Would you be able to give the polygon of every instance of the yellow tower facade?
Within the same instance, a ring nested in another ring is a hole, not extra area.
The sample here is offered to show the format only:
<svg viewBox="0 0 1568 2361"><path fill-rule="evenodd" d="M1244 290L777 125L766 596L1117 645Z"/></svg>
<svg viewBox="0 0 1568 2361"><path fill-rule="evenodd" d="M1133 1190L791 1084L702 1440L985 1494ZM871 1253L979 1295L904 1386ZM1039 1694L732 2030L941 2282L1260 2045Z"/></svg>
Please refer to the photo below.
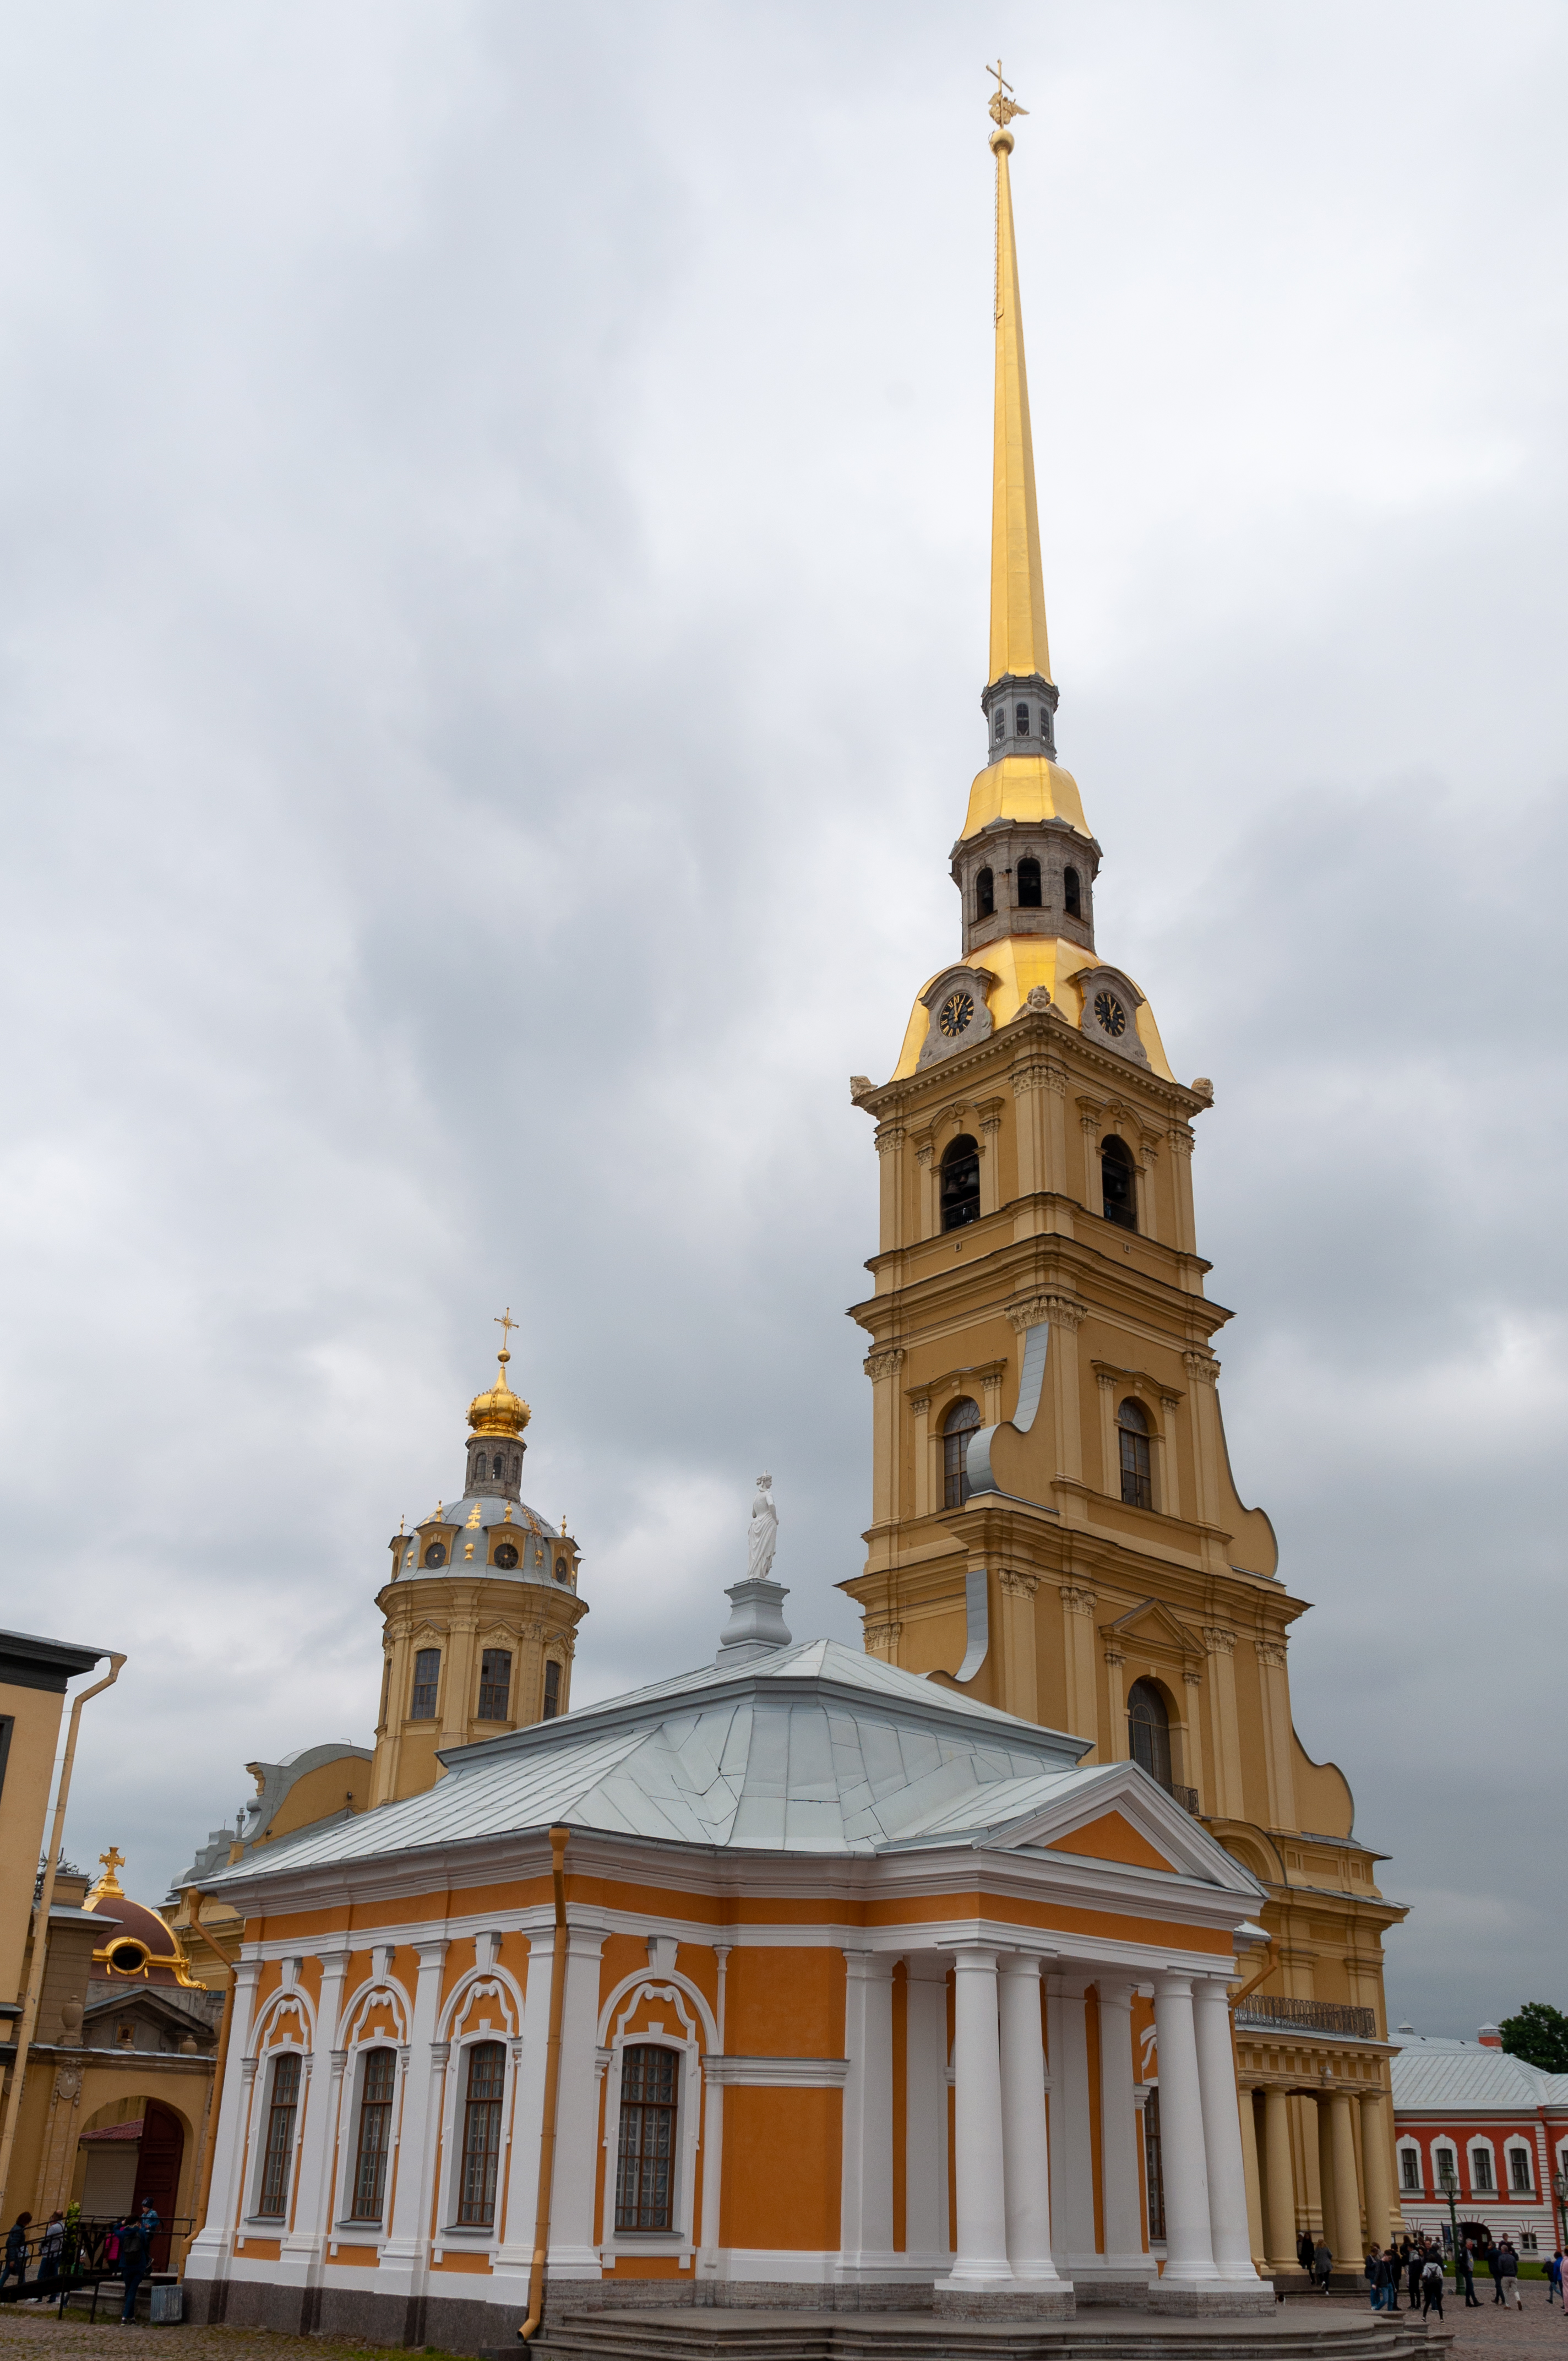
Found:
<svg viewBox="0 0 1568 2361"><path fill-rule="evenodd" d="M963 909L959 955L921 986L890 1079L854 1078L853 1100L875 1120L881 1185L873 1293L852 1312L867 1333L873 1407L872 1515L864 1573L845 1587L862 1607L867 1650L1004 1709L1091 1740L1090 1762L1138 1761L1261 1880L1269 1944L1234 2015L1255 2258L1274 2271L1293 2268L1302 2230L1323 2230L1337 2256L1397 2226L1381 1936L1404 1912L1380 1896L1343 1774L1307 1755L1292 1727L1289 1631L1308 1605L1282 1577L1270 1521L1239 1498L1225 1443L1213 1339L1231 1314L1206 1296L1191 1191L1195 1122L1213 1101L1210 1082L1177 1079L1144 991L1097 944L1093 892L1102 856L1074 780L1058 760L1009 172L1011 106L1000 91L992 104L997 185L996 368L990 675L982 696L988 746L949 863Z"/></svg>
<svg viewBox="0 0 1568 2361"><path fill-rule="evenodd" d="M509 1351L501 1349L496 1383L469 1403L464 1492L391 1540L392 1572L377 1600L384 1618L382 1689L370 1776L371 1807L424 1791L441 1775L441 1752L566 1712L569 1706L576 1628L588 1609L577 1594L578 1552L563 1519L558 1532L521 1499L521 1483L530 1406L508 1385Z"/></svg>

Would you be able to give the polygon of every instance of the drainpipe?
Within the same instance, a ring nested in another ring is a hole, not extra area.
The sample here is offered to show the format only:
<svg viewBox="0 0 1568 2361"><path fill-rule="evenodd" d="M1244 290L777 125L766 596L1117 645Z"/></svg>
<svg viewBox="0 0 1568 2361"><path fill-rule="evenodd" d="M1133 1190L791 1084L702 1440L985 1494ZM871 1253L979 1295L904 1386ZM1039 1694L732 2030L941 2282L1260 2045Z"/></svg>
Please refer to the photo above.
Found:
<svg viewBox="0 0 1568 2361"><path fill-rule="evenodd" d="M206 1939L224 1965L227 1982L214 2074L210 2085L207 2113L204 2118L199 2183L192 2240L199 2234L205 2224L215 2158L215 2136L232 2029L237 1979L237 1966L225 1959L209 1933ZM201 1911L206 1897L192 1887L187 1894L192 1932L201 1928Z"/></svg>
<svg viewBox="0 0 1568 2361"><path fill-rule="evenodd" d="M30 1982L19 2030L3 2130L0 2134L0 2199L4 2196L25 2083L28 2051L37 2018L48 1954L48 1931L82 1705L115 1683L127 1658L125 1653L107 1652L112 1670L104 1679L78 1694L72 1704L40 1897L35 1908Z"/></svg>
<svg viewBox="0 0 1568 2361"><path fill-rule="evenodd" d="M534 2247L530 2279L530 2312L517 2332L521 2340L532 2339L541 2326L554 2161L567 1932L565 1890L564 1860L570 1831L565 1827L555 1827L549 1830L553 1859L554 1923Z"/></svg>

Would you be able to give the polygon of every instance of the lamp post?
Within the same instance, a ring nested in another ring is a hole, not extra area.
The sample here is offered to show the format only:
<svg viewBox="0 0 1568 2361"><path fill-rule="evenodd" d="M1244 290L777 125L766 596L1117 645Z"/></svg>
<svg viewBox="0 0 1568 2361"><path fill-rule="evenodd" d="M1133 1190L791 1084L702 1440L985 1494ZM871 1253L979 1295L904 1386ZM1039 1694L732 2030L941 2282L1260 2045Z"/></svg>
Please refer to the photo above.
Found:
<svg viewBox="0 0 1568 2361"><path fill-rule="evenodd" d="M1450 2211L1456 2295L1463 2288L1463 2275L1456 2210L1457 2179L1452 2152L1445 2148L1438 2158L1438 2174L1440 2190L1447 2201Z"/></svg>

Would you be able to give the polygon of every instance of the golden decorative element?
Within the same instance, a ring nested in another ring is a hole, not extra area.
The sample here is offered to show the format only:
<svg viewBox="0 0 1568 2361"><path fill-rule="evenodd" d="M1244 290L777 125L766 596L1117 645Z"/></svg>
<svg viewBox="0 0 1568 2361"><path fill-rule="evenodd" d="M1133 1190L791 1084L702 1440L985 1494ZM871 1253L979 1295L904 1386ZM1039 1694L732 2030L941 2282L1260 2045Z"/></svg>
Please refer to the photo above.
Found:
<svg viewBox="0 0 1568 2361"><path fill-rule="evenodd" d="M125 1864L125 1856L112 1844L108 1850L98 1857L103 1868L103 1873L93 1885L86 1902L86 1907L93 1907L100 1898L124 1898L124 1890L118 1880L117 1870Z"/></svg>
<svg viewBox="0 0 1568 2361"><path fill-rule="evenodd" d="M999 88L990 108L999 126L990 138L997 165L996 221L995 369L990 681L1037 675L1051 679L1013 213L1007 157L1014 143L1005 125L1010 115L1021 112L1004 93L998 67Z"/></svg>
<svg viewBox="0 0 1568 2361"><path fill-rule="evenodd" d="M531 1410L526 1401L513 1392L507 1382L506 1368L511 1356L504 1346L498 1354L498 1380L493 1388L476 1396L468 1406L468 1422L474 1434L518 1437L531 1419ZM505 1316L509 1328L511 1324L509 1313Z"/></svg>
<svg viewBox="0 0 1568 2361"><path fill-rule="evenodd" d="M468 1527L477 1527L482 1523L481 1505L476 1501L470 1514L466 1522Z"/></svg>
<svg viewBox="0 0 1568 2361"><path fill-rule="evenodd" d="M1003 128L1014 116L1025 115L1029 112L1014 102L1011 95L1012 86L1004 82L1000 58L994 66L990 66L985 70L996 79L997 90L990 99L988 112L1000 128Z"/></svg>
<svg viewBox="0 0 1568 2361"><path fill-rule="evenodd" d="M567 1523L566 1517L563 1513L560 1531L561 1538L565 1539L567 1531Z"/></svg>

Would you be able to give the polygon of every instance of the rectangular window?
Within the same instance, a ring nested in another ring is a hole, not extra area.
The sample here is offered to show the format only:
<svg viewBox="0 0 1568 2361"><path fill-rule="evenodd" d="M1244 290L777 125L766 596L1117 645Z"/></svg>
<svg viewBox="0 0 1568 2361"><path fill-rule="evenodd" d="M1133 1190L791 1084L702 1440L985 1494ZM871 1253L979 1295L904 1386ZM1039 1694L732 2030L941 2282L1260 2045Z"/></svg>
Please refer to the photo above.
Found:
<svg viewBox="0 0 1568 2361"><path fill-rule="evenodd" d="M469 2049L462 2148L458 2221L465 2225L490 2226L493 2223L499 2149L505 2058L504 2045L497 2042L478 2043Z"/></svg>
<svg viewBox="0 0 1568 2361"><path fill-rule="evenodd" d="M410 1709L411 1719L435 1719L437 1712L437 1697L441 1655L440 1649L426 1649L416 1652Z"/></svg>
<svg viewBox="0 0 1568 2361"><path fill-rule="evenodd" d="M1528 2195L1532 2188L1528 2152L1521 2147L1509 2150L1509 2162L1512 2191Z"/></svg>
<svg viewBox="0 0 1568 2361"><path fill-rule="evenodd" d="M1119 1431L1121 1472L1121 1497L1124 1503L1152 1510L1152 1475L1150 1444L1147 1436L1128 1431L1127 1427L1120 1427Z"/></svg>
<svg viewBox="0 0 1568 2361"><path fill-rule="evenodd" d="M380 2048L370 2051L365 2060L351 2218L356 2221L379 2222L382 2213L395 2073L395 2051Z"/></svg>
<svg viewBox="0 0 1568 2361"><path fill-rule="evenodd" d="M1166 2234L1158 2098L1157 2087L1148 2091L1144 2112L1144 2129L1150 2243L1165 2241Z"/></svg>
<svg viewBox="0 0 1568 2361"><path fill-rule="evenodd" d="M1401 2149L1401 2186L1405 2191L1419 2192L1421 2188L1420 2152L1411 2148Z"/></svg>
<svg viewBox="0 0 1568 2361"><path fill-rule="evenodd" d="M487 1649L482 1652L477 1719L482 1721L504 1720L508 1718L511 1665L510 1652L496 1649Z"/></svg>
<svg viewBox="0 0 1568 2361"><path fill-rule="evenodd" d="M1491 2191L1493 2187L1492 2162L1489 2151L1484 2148L1475 2148L1471 2155L1471 2186L1475 2191Z"/></svg>
<svg viewBox="0 0 1568 2361"><path fill-rule="evenodd" d="M617 2231L664 2231L673 2227L673 2182L676 2112L676 2052L658 2045L637 2045L623 2051L616 2201Z"/></svg>
<svg viewBox="0 0 1568 2361"><path fill-rule="evenodd" d="M546 1719L557 1717L560 1711L561 1666L557 1661L550 1660L545 1664L543 1719Z"/></svg>
<svg viewBox="0 0 1568 2361"><path fill-rule="evenodd" d="M292 2051L279 2058L273 2070L271 2096L268 2117L258 2215L269 2218L281 2218L286 2214L300 2081L300 2056Z"/></svg>

